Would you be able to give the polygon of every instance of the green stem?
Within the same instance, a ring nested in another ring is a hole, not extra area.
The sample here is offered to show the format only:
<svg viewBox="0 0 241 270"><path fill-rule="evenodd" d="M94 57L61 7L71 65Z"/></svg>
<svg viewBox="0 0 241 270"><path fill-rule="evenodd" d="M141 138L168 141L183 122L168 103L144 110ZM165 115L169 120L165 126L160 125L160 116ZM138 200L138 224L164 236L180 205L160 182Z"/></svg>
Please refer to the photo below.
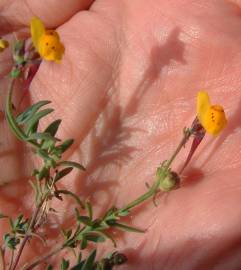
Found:
<svg viewBox="0 0 241 270"><path fill-rule="evenodd" d="M184 133L182 140L181 140L176 149L169 160L167 162L165 165L167 169L168 169L180 151L185 145L189 139L192 133L187 130L185 130Z"/></svg>
<svg viewBox="0 0 241 270"><path fill-rule="evenodd" d="M122 208L119 210L117 211L120 212L131 210L130 209L135 207L151 197L156 193L157 189L158 188L151 188L151 189L133 201L126 206Z"/></svg>
<svg viewBox="0 0 241 270"><path fill-rule="evenodd" d="M16 79L12 78L10 82L10 84L7 95L6 106L6 118L9 126L14 134L19 140L23 141L27 141L28 137L27 136L19 126L14 117L12 107L12 94L14 89L14 85L16 81ZM28 141L28 143L29 143L38 149L40 148L39 144L33 141Z"/></svg>
<svg viewBox="0 0 241 270"><path fill-rule="evenodd" d="M44 201L44 199L36 208L33 214L27 231L25 235L23 240L22 241L16 257L12 265L13 266L8 269L12 270L15 270L18 264L24 248L27 242L31 237L31 233L34 232L37 218L41 208Z"/></svg>
<svg viewBox="0 0 241 270"><path fill-rule="evenodd" d="M123 211L126 211L131 209L135 207L148 199L154 195L155 195L159 188L160 183L163 177L165 177L165 171L163 171L161 175L157 179L156 181L150 189L145 193L130 203L126 206L118 210L119 213ZM75 234L74 236L65 243L54 250L39 258L37 260L30 264L24 267L22 270L30 270L32 269L39 264L45 261L65 248L69 246L76 241L75 236L77 235ZM87 233L93 230L92 229L92 228L88 226L85 226L79 234L79 236Z"/></svg>
<svg viewBox="0 0 241 270"><path fill-rule="evenodd" d="M164 176L164 171L163 174L159 177L150 189L145 193L130 203L126 206L119 210L117 211L119 212L126 211L130 210L130 209L135 207L151 197L156 194L159 189L159 186L162 179L162 175Z"/></svg>
<svg viewBox="0 0 241 270"><path fill-rule="evenodd" d="M21 269L24 270L30 270L32 269L41 263L45 261L51 257L58 253L63 249L64 249L64 246L62 245L60 246L48 253L37 259L33 262L28 265L25 266Z"/></svg>
<svg viewBox="0 0 241 270"><path fill-rule="evenodd" d="M12 108L12 95L14 87L15 82L16 80L12 78L10 82L10 84L9 89L7 94L6 109L6 117L9 125L11 129L18 139L25 141L27 138L26 134L20 129L13 115Z"/></svg>
<svg viewBox="0 0 241 270"><path fill-rule="evenodd" d="M0 268L1 270L5 270L5 262L4 255L4 251L2 247L0 247Z"/></svg>
<svg viewBox="0 0 241 270"><path fill-rule="evenodd" d="M76 233L71 239L66 242L55 249L40 257L36 259L36 260L29 264L23 267L22 270L30 270L37 266L38 265L42 263L51 257L55 255L76 241L75 236L76 238ZM92 228L87 226L81 231L81 233L82 235L91 231L92 231Z"/></svg>
<svg viewBox="0 0 241 270"><path fill-rule="evenodd" d="M136 199L123 208L119 210L119 212L124 211L130 210L130 209L135 207L151 197L156 194L156 193L159 189L160 184L163 179L166 175L165 173L166 173L174 160L182 148L190 138L191 134L192 133L185 129L183 137L171 157L167 162L165 165L165 169L157 179L156 181L151 188L147 192Z"/></svg>
<svg viewBox="0 0 241 270"><path fill-rule="evenodd" d="M14 250L12 250L11 253L11 257L9 269L11 269L13 262L14 254Z"/></svg>

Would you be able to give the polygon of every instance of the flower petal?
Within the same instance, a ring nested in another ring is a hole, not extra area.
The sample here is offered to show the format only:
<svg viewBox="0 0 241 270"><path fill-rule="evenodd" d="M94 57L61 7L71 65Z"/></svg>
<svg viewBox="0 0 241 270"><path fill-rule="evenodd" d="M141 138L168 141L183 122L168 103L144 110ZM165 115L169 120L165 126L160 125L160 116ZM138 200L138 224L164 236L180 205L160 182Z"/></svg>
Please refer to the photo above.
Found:
<svg viewBox="0 0 241 270"><path fill-rule="evenodd" d="M205 115L207 111L210 107L211 106L209 97L207 92L203 91L199 91L201 92L198 92L197 101L197 115L200 122L202 123L202 119L204 115Z"/></svg>
<svg viewBox="0 0 241 270"><path fill-rule="evenodd" d="M214 136L219 134L222 129L226 126L227 122L226 116L222 106L218 105L212 105L203 117L203 122L202 124L206 131Z"/></svg>
<svg viewBox="0 0 241 270"><path fill-rule="evenodd" d="M41 20L36 17L33 17L30 24L31 28L31 35L33 44L35 48L39 51L39 42L41 38L45 32L45 28Z"/></svg>
<svg viewBox="0 0 241 270"><path fill-rule="evenodd" d="M64 50L65 50L63 45L60 41L59 36L57 32L53 30L47 30L44 35L43 34L39 41L39 52L42 58L49 61L54 61L58 63L59 63L62 58L63 53L64 55Z"/></svg>

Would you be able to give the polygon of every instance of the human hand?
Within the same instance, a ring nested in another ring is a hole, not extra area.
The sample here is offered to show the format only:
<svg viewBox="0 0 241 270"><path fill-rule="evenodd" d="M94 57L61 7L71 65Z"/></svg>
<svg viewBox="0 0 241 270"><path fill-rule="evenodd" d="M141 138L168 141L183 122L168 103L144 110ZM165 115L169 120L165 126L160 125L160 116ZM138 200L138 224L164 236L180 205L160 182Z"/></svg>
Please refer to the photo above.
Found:
<svg viewBox="0 0 241 270"><path fill-rule="evenodd" d="M60 138L76 138L75 150L69 154L69 159L81 161L88 168L85 174L70 176L64 183L82 197L88 197L93 201L99 214L111 205L122 206L134 199L145 191L145 182L151 183L155 176L155 170L160 162L170 157L179 140L184 126L189 126L195 116L195 99L197 91L204 89L208 91L213 101L223 105L228 114L228 125L224 132L214 140L207 135L189 166L183 173L181 188L159 198L157 209L150 201L134 211L130 221L136 226L148 231L144 234L125 233L118 241L118 250L123 251L129 259L129 263L123 269L218 269L239 269L240 261L239 239L241 234L239 223L241 212L237 206L241 200L240 191L240 126L241 122L240 113L241 95L239 89L239 64L241 60L239 53L241 38L240 15L240 5L225 1L182 1L140 0L126 1L100 0L94 2L88 11L83 11L79 5L75 10L68 1L69 13L64 5L58 18L54 12L50 14L48 6L34 8L34 4L29 4L30 14L23 19L23 13L18 13L9 25L14 25L21 20L26 26L33 15L37 15L50 27L57 26L66 49L65 55L60 65L43 62L31 85L30 96L33 102L43 99L51 100L56 111L54 117L64 119L59 135ZM3 130L2 138L4 149L2 156L2 170L9 178L10 183L1 188L1 212L17 213L24 208L26 212L33 206L26 177L28 169L22 153L22 146L9 139L9 133ZM38 243L30 252L24 251L25 260L30 260L33 256L43 252L44 248ZM184 161L189 146L176 158L173 169L178 169ZM61 10L61 5L56 1L52 1L53 10ZM60 208L64 210L71 207L67 200ZM67 212L58 222L63 223L69 217ZM6 25L5 33L13 29ZM3 66L7 71L8 65L5 61ZM105 250L111 250L112 246L105 246ZM9 19L9 14L2 18Z"/></svg>

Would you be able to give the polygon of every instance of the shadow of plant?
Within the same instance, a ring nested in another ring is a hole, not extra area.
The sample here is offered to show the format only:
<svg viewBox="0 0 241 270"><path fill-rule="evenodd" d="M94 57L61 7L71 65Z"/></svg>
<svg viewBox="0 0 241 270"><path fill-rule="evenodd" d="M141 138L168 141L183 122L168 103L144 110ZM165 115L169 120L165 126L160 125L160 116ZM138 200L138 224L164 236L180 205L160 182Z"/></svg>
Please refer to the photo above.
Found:
<svg viewBox="0 0 241 270"><path fill-rule="evenodd" d="M139 103L143 100L145 94L156 80L160 78L162 69L170 64L172 60L184 64L186 63L183 56L184 52L184 44L179 39L180 32L179 28L174 28L164 44L153 46L149 53L150 64L137 87L134 91L128 103L124 108L120 106L119 95L119 80L118 76L113 80L112 91L113 94L105 98L103 109L100 113L83 144L88 143L89 155L89 160L86 167L86 171L84 174L80 173L79 179L76 179L74 189L81 198L89 198L93 204L101 208L101 212L114 204L115 200L118 195L118 172L133 159L133 154L140 150L135 146L131 145L129 142L132 137L139 136L145 131L145 127L142 129L134 127L130 120L134 117L138 110ZM97 192L102 195L96 196Z"/></svg>

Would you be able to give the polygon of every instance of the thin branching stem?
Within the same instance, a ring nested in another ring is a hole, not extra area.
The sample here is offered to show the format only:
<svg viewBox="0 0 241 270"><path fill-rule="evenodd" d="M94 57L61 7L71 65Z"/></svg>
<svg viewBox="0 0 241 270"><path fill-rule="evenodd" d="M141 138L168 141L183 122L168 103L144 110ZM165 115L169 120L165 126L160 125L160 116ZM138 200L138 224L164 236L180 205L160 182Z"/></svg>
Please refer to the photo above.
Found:
<svg viewBox="0 0 241 270"><path fill-rule="evenodd" d="M13 114L13 109L12 96L14 88L15 82L16 84L16 80L15 78L11 78L9 87L7 95L6 106L6 118L9 125L9 126L17 138L22 141L27 141L27 136L19 126L16 121ZM40 148L39 144L33 141L28 141L31 145L38 149Z"/></svg>
<svg viewBox="0 0 241 270"><path fill-rule="evenodd" d="M61 245L50 252L36 259L36 260L29 264L23 267L21 270L30 270L34 268L41 263L45 261L51 257L55 255L64 249L64 247L65 246Z"/></svg>
<svg viewBox="0 0 241 270"><path fill-rule="evenodd" d="M176 157L180 151L185 145L189 139L192 134L190 131L186 130L185 130L183 134L183 137L177 147L169 160L167 161L166 166L167 167L169 168Z"/></svg>
<svg viewBox="0 0 241 270"><path fill-rule="evenodd" d="M43 203L44 202L44 198L41 203L37 206L33 214L27 231L24 237L24 238L21 243L17 254L13 264L12 263L12 267L10 267L10 270L15 270L18 264L24 248L27 242L31 237L31 233L34 232L37 219Z"/></svg>
<svg viewBox="0 0 241 270"><path fill-rule="evenodd" d="M4 255L4 251L2 247L0 247L0 270L5 270L5 262Z"/></svg>
<svg viewBox="0 0 241 270"><path fill-rule="evenodd" d="M32 215L27 230L21 243L15 257L13 252L9 270L16 270L18 266L20 259L26 244L30 240L37 229L41 225L39 225L45 212L45 207L43 207L44 203L49 199L55 186L54 177L50 186L47 178L45 185L48 189L43 194L41 191L41 195L37 201L35 210ZM128 211L149 199L155 196L160 189L160 184L165 178L170 169L172 163L182 148L191 136L191 132L187 130L183 133L183 137L170 159L166 161L164 165L157 169L161 169L150 189L142 195L122 208L117 210L113 213L113 219L117 218L118 219L122 216L123 212ZM45 143L39 144L37 139L40 139L46 138L46 134L35 133L36 139L28 138L29 131L25 132L18 123L14 116L13 109L12 97L14 86L16 79L12 78L10 84L7 97L6 108L6 117L9 125L16 137L21 140L31 144L34 148L39 150L39 154L43 159L53 161L48 156L48 151L45 155L45 148L41 149L44 144ZM83 223L87 226L83 226L81 230L79 230L79 224L74 235L70 236L70 238L66 240L61 245L30 263L22 267L22 270L30 270L58 253L67 247L76 246L76 244L83 240L84 242L84 236L91 232L95 232L97 228L93 228L91 224ZM55 189L55 196L62 194L72 195L82 208L85 208L81 201L79 200L78 196L71 192L66 190L59 190ZM98 224L105 224L106 228L110 227L112 223L108 223L104 215ZM37 192L41 189L41 185L37 177ZM123 225L125 224L120 224L116 223L116 225ZM44 176L39 179L43 179L46 176ZM57 165L49 165L54 167ZM105 230L104 226L100 231L104 229ZM92 223L92 216L90 220ZM49 177L47 173L46 177ZM4 260L2 264L4 266ZM106 215L108 216L108 211ZM56 146L56 149L59 150ZM44 149L44 151L40 151Z"/></svg>
<svg viewBox="0 0 241 270"><path fill-rule="evenodd" d="M159 189L160 182L161 182L163 177L165 177L165 173L169 168L171 164L177 155L188 140L189 139L191 134L187 133L184 132L184 135L180 142L178 146L171 157L167 162L165 166L165 169L160 177L156 180L151 188L145 193L133 201L128 204L124 207L118 210L117 209L117 214L121 212L128 211L142 203L152 197L155 196ZM45 261L65 248L66 246L67 245L63 244L52 251L44 255L22 269L23 270L30 270L37 266L39 264ZM85 232L91 231L91 227L85 226L87 227L84 227L81 233L82 234L87 233ZM74 243L75 239L74 238L76 237L74 237L68 241L68 244Z"/></svg>
<svg viewBox="0 0 241 270"><path fill-rule="evenodd" d="M13 115L13 110L12 95L14 88L15 82L16 84L16 79L12 78L11 78L9 87L7 95L6 108L6 117L9 125L13 132L17 138L23 141L25 141L27 138L23 131L19 127Z"/></svg>
<svg viewBox="0 0 241 270"><path fill-rule="evenodd" d="M135 200L133 201L123 208L118 211L127 211L135 207L146 200L152 197L153 196L155 196L159 189L159 186L163 177L165 177L165 172L166 170L167 172L170 167L172 163L180 151L185 145L189 139L191 135L191 132L185 131L184 132L183 137L172 155L170 159L166 162L165 166L165 170L162 175L158 178L151 188L144 194L139 197Z"/></svg>
<svg viewBox="0 0 241 270"><path fill-rule="evenodd" d="M14 250L11 250L11 257L9 269L11 269L13 263L14 255Z"/></svg>
<svg viewBox="0 0 241 270"><path fill-rule="evenodd" d="M118 212L127 211L135 207L143 202L147 200L154 195L155 195L158 189L159 185L158 185L155 183L150 190L149 190L144 194L139 197L130 203L125 206L126 207L121 208Z"/></svg>

